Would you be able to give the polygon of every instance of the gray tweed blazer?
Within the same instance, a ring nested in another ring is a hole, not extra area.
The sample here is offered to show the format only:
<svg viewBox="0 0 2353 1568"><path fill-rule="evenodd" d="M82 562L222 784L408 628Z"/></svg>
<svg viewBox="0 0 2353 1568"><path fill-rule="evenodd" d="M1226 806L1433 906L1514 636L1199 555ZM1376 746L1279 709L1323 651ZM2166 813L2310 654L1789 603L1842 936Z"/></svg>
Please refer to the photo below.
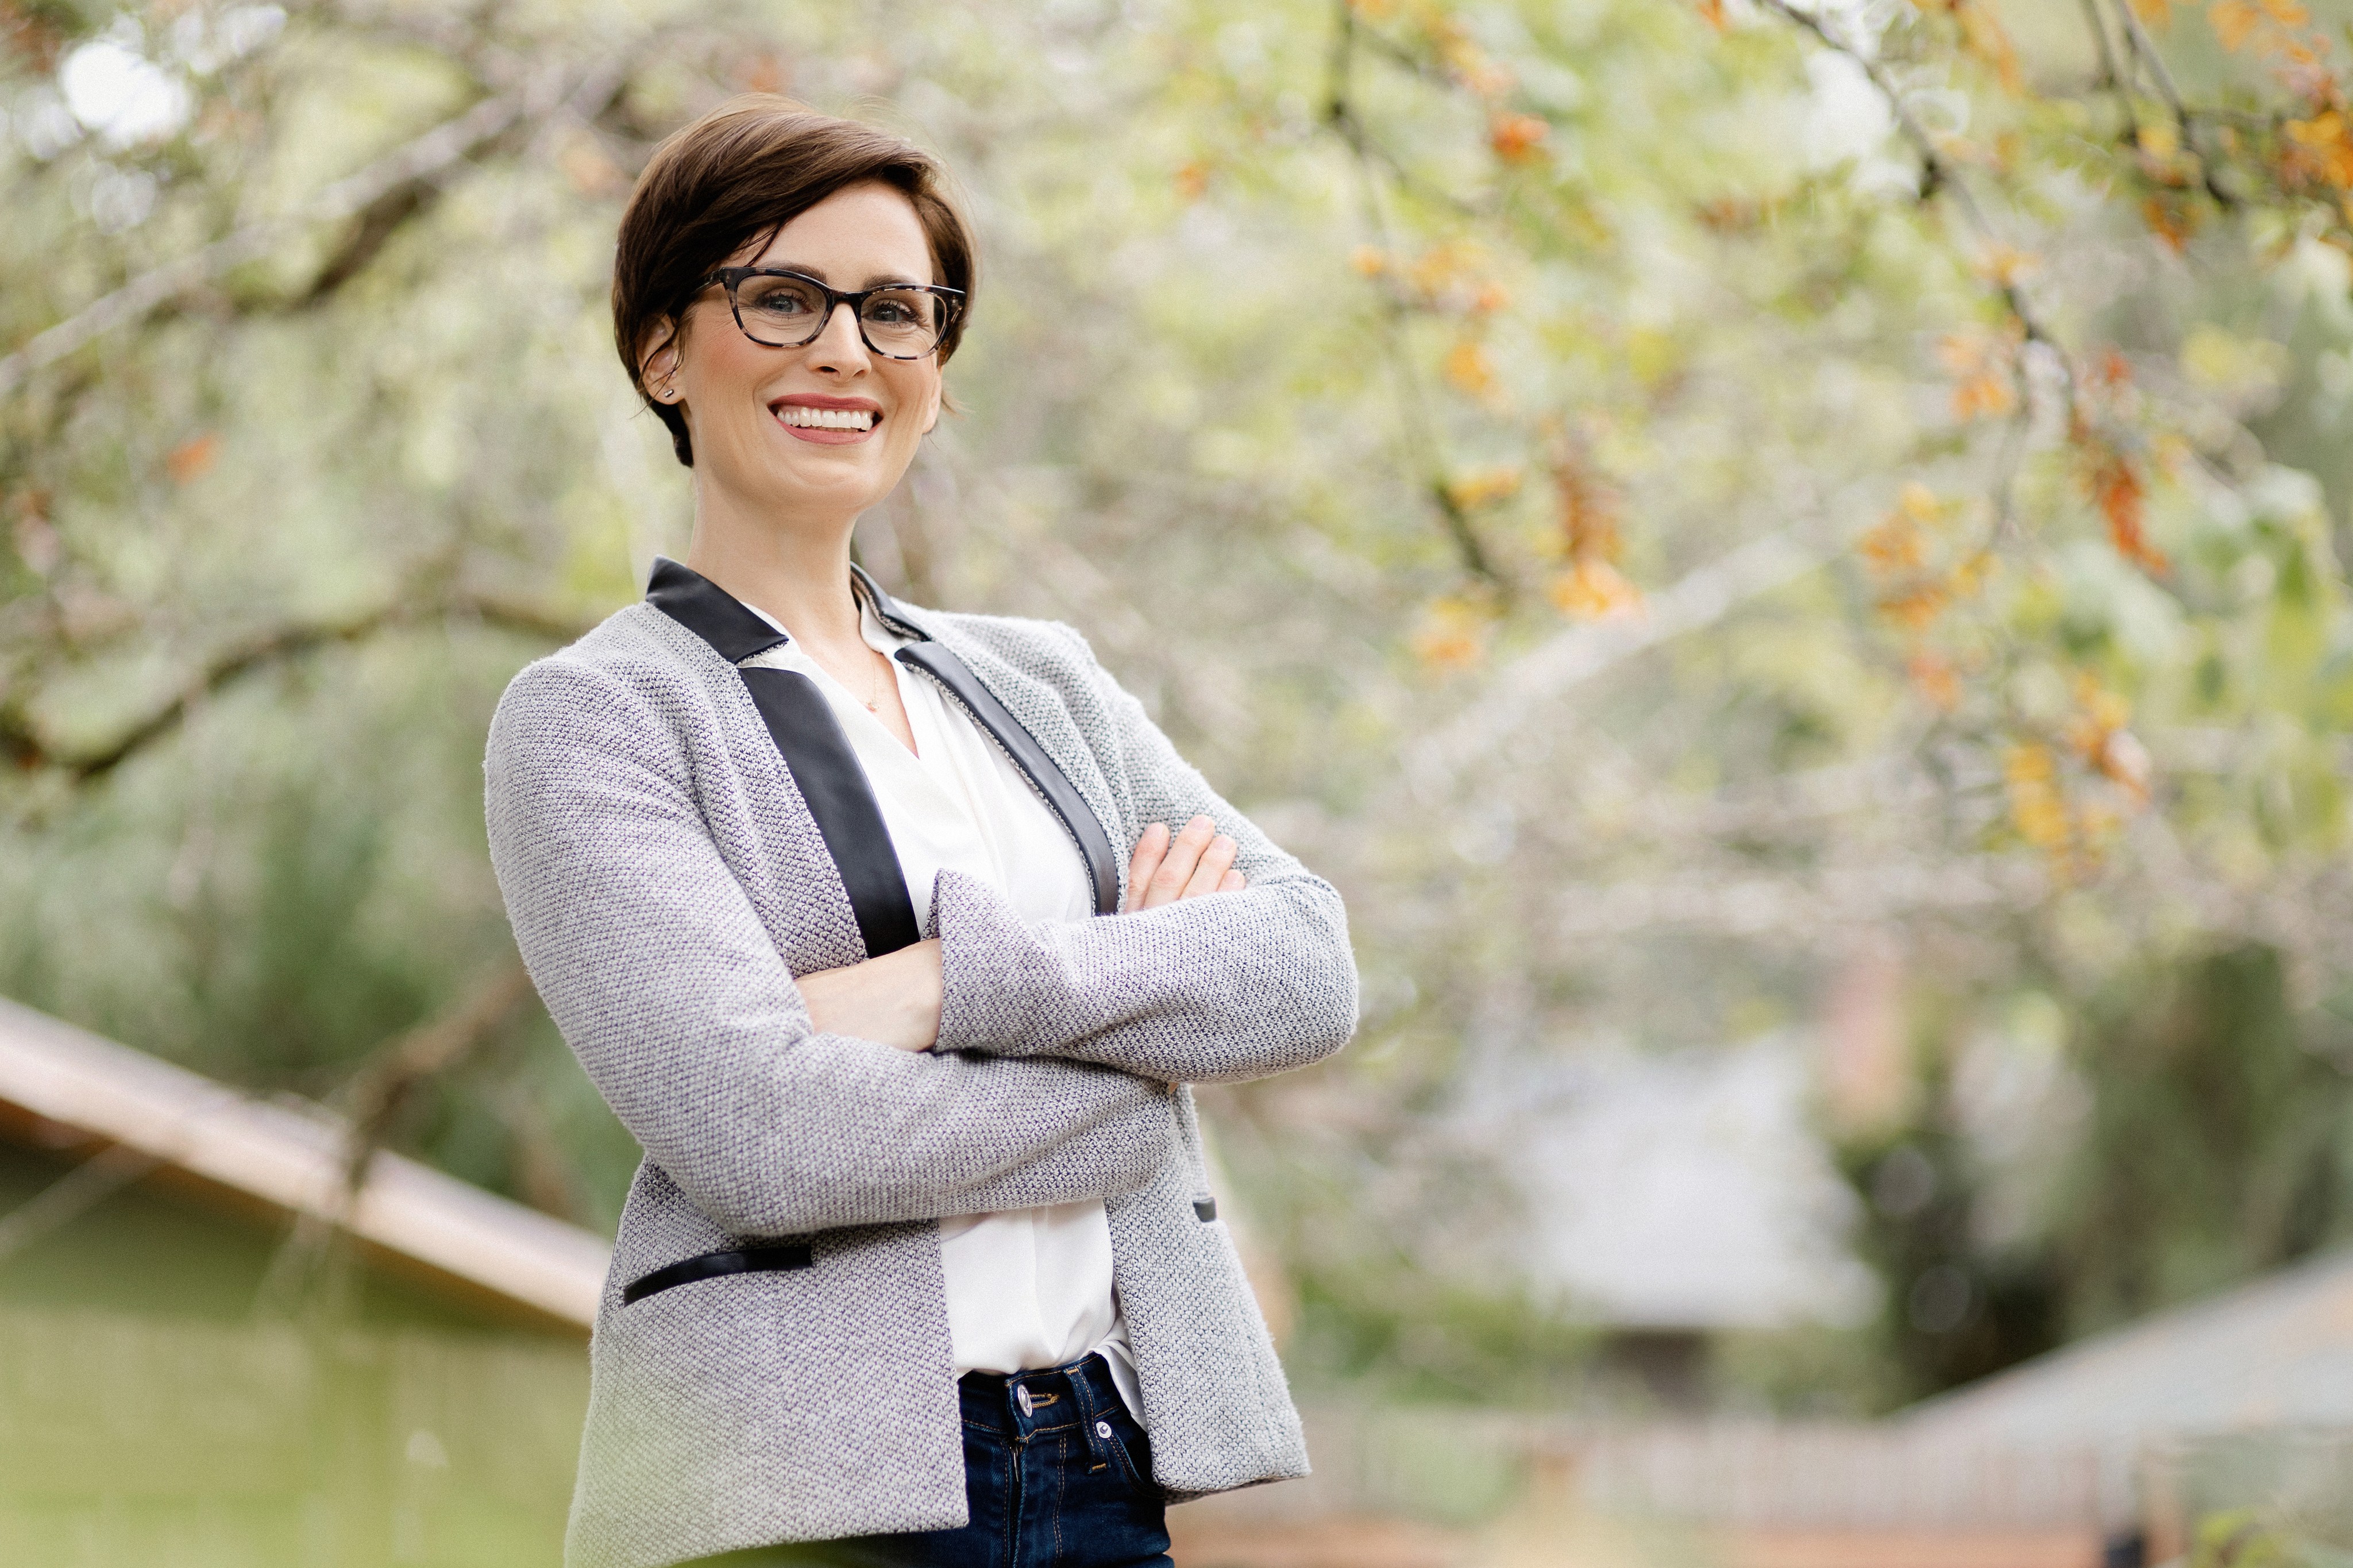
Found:
<svg viewBox="0 0 2353 1568"><path fill-rule="evenodd" d="M488 740L487 810L491 856L522 956L564 1036L646 1155L628 1199L592 1346L592 1392L566 1552L573 1568L643 1568L766 1543L961 1526L966 1521L960 1424L935 1221L948 1215L1104 1198L1159 1484L1176 1500L1307 1473L1306 1453L1284 1378L1208 1186L1188 1083L1266 1076L1315 1061L1342 1047L1356 1025L1356 978L1340 898L1211 791L1066 626L909 609L876 595L892 623L953 656L1049 759L1062 807L1083 801L1072 836L1106 837L1123 867L1144 826L1206 813L1239 842L1247 891L1069 923L1025 924L984 884L952 872L940 878L927 928L943 942L945 994L938 1050L923 1056L814 1029L793 978L869 955L835 853L728 653L659 607L635 605L514 679Z"/></svg>

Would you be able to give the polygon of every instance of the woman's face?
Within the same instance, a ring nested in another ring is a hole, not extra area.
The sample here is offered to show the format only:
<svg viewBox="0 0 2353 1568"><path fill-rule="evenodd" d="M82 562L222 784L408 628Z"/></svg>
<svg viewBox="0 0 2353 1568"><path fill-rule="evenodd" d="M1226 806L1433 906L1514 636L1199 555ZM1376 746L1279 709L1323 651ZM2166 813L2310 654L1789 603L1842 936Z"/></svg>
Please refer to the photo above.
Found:
<svg viewBox="0 0 2353 1568"><path fill-rule="evenodd" d="M736 327L723 289L713 284L689 307L670 385L688 421L699 485L717 486L733 504L831 521L851 520L893 489L939 413L942 380L936 354L912 362L877 355L864 344L851 310L838 307L816 341L797 348L776 348L754 342ZM790 268L841 290L861 290L884 283L935 284L929 245L912 203L892 186L867 183L840 190L786 223L756 255L748 246L727 264ZM655 352L646 380L659 397L672 366L671 349ZM817 410L834 411L816 426Z"/></svg>

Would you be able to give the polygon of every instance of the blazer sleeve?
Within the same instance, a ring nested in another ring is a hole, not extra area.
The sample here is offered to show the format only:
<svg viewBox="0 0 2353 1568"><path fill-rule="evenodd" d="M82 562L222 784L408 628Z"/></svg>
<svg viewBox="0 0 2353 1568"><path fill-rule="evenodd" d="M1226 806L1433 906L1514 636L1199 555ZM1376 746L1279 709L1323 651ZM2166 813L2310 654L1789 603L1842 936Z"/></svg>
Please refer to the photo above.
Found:
<svg viewBox="0 0 2353 1568"><path fill-rule="evenodd" d="M933 920L942 943L946 991L937 1049L1018 1059L1049 1058L1096 1064L1178 1083L1243 1079L1293 1070L1335 1053L1352 1037L1357 1018L1357 978L1337 890L1278 847L1187 763L1134 699L1097 665L1075 632L1065 632L1077 646L1113 746L1109 770L1125 778L1136 812L1134 824L1106 825L1130 852L1144 826L1155 821L1179 826L1202 814L1236 840L1247 889L1078 921L1023 922L987 883L949 871L935 882Z"/></svg>
<svg viewBox="0 0 2353 1568"><path fill-rule="evenodd" d="M1025 1207L1118 1194L1144 1184L1173 1148L1175 1120L1168 1089L1127 1073L1070 1060L1012 1061L909 1053L870 1040L816 1031L789 971L715 844L690 788L689 762L651 702L601 668L560 657L531 666L510 686L491 725L485 769L491 856L522 954L555 1022L608 1104L655 1162L714 1223L736 1235L768 1236Z"/></svg>

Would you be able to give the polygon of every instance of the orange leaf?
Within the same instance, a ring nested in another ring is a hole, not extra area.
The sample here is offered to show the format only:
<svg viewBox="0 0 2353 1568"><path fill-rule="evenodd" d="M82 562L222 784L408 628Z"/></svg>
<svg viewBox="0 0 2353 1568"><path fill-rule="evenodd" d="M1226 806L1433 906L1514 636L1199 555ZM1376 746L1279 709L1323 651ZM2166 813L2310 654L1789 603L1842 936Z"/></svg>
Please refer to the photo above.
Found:
<svg viewBox="0 0 2353 1568"><path fill-rule="evenodd" d="M1467 395L1482 399L1492 395L1496 389L1496 378L1492 360L1482 344L1467 339L1455 343L1446 356L1442 369L1447 380Z"/></svg>
<svg viewBox="0 0 2353 1568"><path fill-rule="evenodd" d="M1923 583L1882 600L1878 606L1882 614L1908 632L1917 634L1926 631L1941 614L1949 602L1949 593L1941 584Z"/></svg>
<svg viewBox="0 0 2353 1568"><path fill-rule="evenodd" d="M2110 453L2094 468L2089 482L2094 501L2105 521L2112 544L2123 557L2152 574L2162 574L2169 569L2166 556L2147 542L2145 531L2145 484L2133 462L2122 454Z"/></svg>
<svg viewBox="0 0 2353 1568"><path fill-rule="evenodd" d="M2004 772L2012 825L2022 838L2037 847L2055 853L2065 849L2072 836L2070 817L2058 781L2056 761L2047 747L2036 742L2011 745L2004 753Z"/></svg>
<svg viewBox="0 0 2353 1568"><path fill-rule="evenodd" d="M2253 0L2216 0L2208 12L2210 23L2227 51L2237 52L2263 24L2263 13Z"/></svg>
<svg viewBox="0 0 2353 1568"><path fill-rule="evenodd" d="M1522 113L1498 115L1490 123L1490 142L1495 153L1503 161L1514 163L1531 162L1541 156L1542 146L1548 136L1550 126L1542 117Z"/></svg>
<svg viewBox="0 0 2353 1568"><path fill-rule="evenodd" d="M1926 701L1941 711L1951 712L1958 707L1961 694L1958 674L1951 661L1940 656L1924 650L1914 654L1907 662L1906 673L1914 687Z"/></svg>
<svg viewBox="0 0 2353 1568"><path fill-rule="evenodd" d="M1950 333L1940 342L1937 354L1957 382L1951 403L1953 416L1959 422L2007 414L2017 405L2013 378L2013 358L2016 347L2014 327L2010 335L1998 335L1983 331Z"/></svg>
<svg viewBox="0 0 2353 1568"><path fill-rule="evenodd" d="M1210 173L1206 163L1198 160L1187 163L1175 172L1174 183L1180 196L1187 202L1198 200L1206 192Z"/></svg>
<svg viewBox="0 0 2353 1568"><path fill-rule="evenodd" d="M1422 624L1411 639L1411 650L1424 663L1441 668L1462 668L1477 663L1484 655L1489 619L1476 606L1461 599L1449 597L1433 602L1425 612Z"/></svg>
<svg viewBox="0 0 2353 1568"><path fill-rule="evenodd" d="M1559 503L1563 542L1566 554L1574 561L1615 561L1622 551L1617 522L1617 496L1590 472L1573 453L1555 462L1553 477Z"/></svg>
<svg viewBox="0 0 2353 1568"><path fill-rule="evenodd" d="M1548 593L1555 605L1566 614L1583 619L1607 619L1637 616L1642 608L1641 593L1605 559L1578 559L1568 571L1554 578Z"/></svg>
<svg viewBox="0 0 2353 1568"><path fill-rule="evenodd" d="M2290 121L2282 128L2293 146L2283 160L2284 174L2316 178L2341 189L2353 185L2353 131L2338 110L2330 109L2308 121Z"/></svg>
<svg viewBox="0 0 2353 1568"><path fill-rule="evenodd" d="M2144 199L2141 211L2144 220L2151 230L2170 248L2178 253L2184 249L2189 239L2199 226L2200 216L2196 209L2152 196Z"/></svg>
<svg viewBox="0 0 2353 1568"><path fill-rule="evenodd" d="M1989 370L1968 378L1957 386L1952 396L1952 413L1957 421L1966 423L1980 417L1998 417L2010 412L2015 406L2015 395L2008 377Z"/></svg>
<svg viewBox="0 0 2353 1568"><path fill-rule="evenodd" d="M1889 576L1916 569L1926 561L1926 541L1917 525L1899 511L1891 515L1859 539L1857 547L1870 567L1878 574Z"/></svg>
<svg viewBox="0 0 2353 1568"><path fill-rule="evenodd" d="M2006 244L1997 244L1983 253L1977 265L1980 275L2000 287L2008 287L2017 282L2035 268L2040 259L2034 254Z"/></svg>
<svg viewBox="0 0 2353 1568"><path fill-rule="evenodd" d="M200 478L211 469L216 460L220 446L220 437L216 433L208 432L192 438L173 449L164 458L164 466L171 479L176 483L187 484Z"/></svg>
<svg viewBox="0 0 2353 1568"><path fill-rule="evenodd" d="M1476 279L1482 257L1479 247L1461 241L1446 241L1435 246L1414 261L1409 274L1414 287L1427 296L1437 297L1459 285Z"/></svg>
<svg viewBox="0 0 2353 1568"><path fill-rule="evenodd" d="M1704 20L1719 32L1725 30L1727 22L1723 0L1698 0L1698 10Z"/></svg>
<svg viewBox="0 0 2353 1568"><path fill-rule="evenodd" d="M2016 51L2007 33L1990 9L1979 0L1955 0L1955 15L1961 26L1963 47L1993 68L2004 90L2014 94L2020 91L2022 84Z"/></svg>

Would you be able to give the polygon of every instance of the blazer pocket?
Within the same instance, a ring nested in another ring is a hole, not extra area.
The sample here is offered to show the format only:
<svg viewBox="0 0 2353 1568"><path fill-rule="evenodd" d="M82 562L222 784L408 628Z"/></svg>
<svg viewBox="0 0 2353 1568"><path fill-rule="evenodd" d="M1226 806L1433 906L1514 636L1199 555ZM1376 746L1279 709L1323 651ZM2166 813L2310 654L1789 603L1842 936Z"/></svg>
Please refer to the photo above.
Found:
<svg viewBox="0 0 2353 1568"><path fill-rule="evenodd" d="M813 1254L810 1243L798 1242L714 1252L690 1258L640 1277L622 1289L622 1304L626 1307L659 1292L702 1280L749 1273L797 1271L813 1267Z"/></svg>

